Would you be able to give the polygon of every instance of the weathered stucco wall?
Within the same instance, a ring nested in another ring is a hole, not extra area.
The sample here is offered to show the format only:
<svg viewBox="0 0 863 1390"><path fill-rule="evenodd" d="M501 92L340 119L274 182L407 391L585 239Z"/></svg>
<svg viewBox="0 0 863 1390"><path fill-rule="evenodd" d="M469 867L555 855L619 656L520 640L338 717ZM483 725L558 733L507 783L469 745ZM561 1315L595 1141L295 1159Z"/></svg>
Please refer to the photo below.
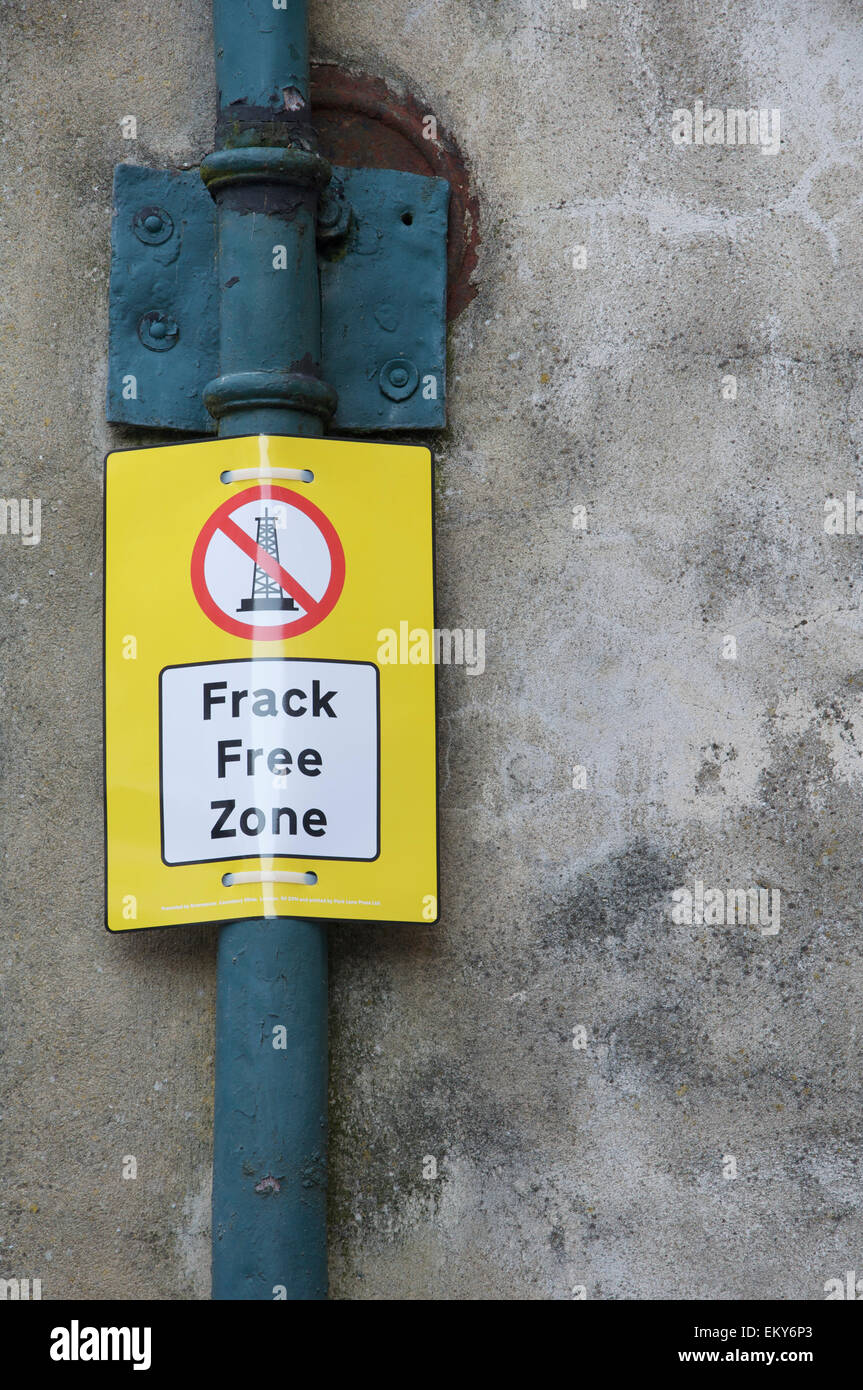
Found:
<svg viewBox="0 0 863 1390"><path fill-rule="evenodd" d="M863 1261L859 1088L863 650L859 540L824 532L824 501L856 488L863 441L861 179L863 19L849 0L699 6L684 0L585 0L312 0L314 53L409 85L466 150L482 205L479 294L452 330L449 430L438 445L439 624L486 630L486 670L440 669L444 919L436 929L332 928L332 1293L339 1298L600 1298L823 1298L825 1282ZM104 424L111 172L115 162L194 163L209 149L214 102L207 4L4 0L0 343L0 494L43 501L40 544L0 536L2 887L1 1277L41 1277L44 1297L207 1297L215 928L112 939L103 930L100 784L101 462L110 443L145 442ZM779 111L782 149L673 143L673 112L711 106ZM781 923L716 925L672 921L673 890L696 884L780 894ZM123 115L137 116L137 144L120 138ZM138 1179L122 1180L123 1155L137 1157Z"/></svg>

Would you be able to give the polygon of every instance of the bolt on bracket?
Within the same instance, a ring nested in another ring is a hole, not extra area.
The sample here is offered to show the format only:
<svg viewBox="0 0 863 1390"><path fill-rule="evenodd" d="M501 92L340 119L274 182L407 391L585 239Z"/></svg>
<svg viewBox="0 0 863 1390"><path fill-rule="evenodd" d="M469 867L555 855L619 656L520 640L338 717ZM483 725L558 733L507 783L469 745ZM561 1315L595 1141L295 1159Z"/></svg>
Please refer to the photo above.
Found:
<svg viewBox="0 0 863 1390"><path fill-rule="evenodd" d="M446 245L449 186L446 180L391 170L337 168L321 199L318 234L322 311L322 373L338 394L338 404L329 429L337 434L437 430L445 425L445 357ZM219 340L215 205L197 171L155 170L122 163L115 169L109 321L107 418L114 423L215 435L218 423L204 406L203 388L219 376ZM274 253L273 275L289 274Z"/></svg>

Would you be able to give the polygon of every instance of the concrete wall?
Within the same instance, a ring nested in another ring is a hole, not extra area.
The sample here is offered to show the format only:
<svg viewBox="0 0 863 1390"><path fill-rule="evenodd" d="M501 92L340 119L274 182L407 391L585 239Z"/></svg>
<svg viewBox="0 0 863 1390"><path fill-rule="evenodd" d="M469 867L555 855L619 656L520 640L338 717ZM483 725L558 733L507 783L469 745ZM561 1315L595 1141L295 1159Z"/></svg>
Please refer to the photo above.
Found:
<svg viewBox="0 0 863 1390"><path fill-rule="evenodd" d="M863 443L861 177L863 17L849 0L699 6L687 0L585 0L312 0L315 55L408 83L466 149L482 203L479 295L453 327L449 430L439 445L438 558L440 624L486 629L487 671L440 670L444 918L437 929L333 928L331 1244L335 1298L560 1298L682 1298L823 1298L825 1282L862 1263L859 1055L863 689L859 541L824 531L824 500L855 488ZM207 1297L215 929L112 938L103 931L100 783L101 462L110 444L134 441L104 424L111 171L115 162L194 163L209 149L214 104L207 4L9 0L0 8L3 105L0 339L0 493L43 500L41 544L0 536L2 1157L0 1277L42 1277L44 1297ZM782 149L674 144L672 113L704 105L779 109ZM696 884L779 893L781 927L673 922L673 891ZM138 118L137 146L119 137L126 113ZM122 1156L137 1156L138 1179L122 1181Z"/></svg>

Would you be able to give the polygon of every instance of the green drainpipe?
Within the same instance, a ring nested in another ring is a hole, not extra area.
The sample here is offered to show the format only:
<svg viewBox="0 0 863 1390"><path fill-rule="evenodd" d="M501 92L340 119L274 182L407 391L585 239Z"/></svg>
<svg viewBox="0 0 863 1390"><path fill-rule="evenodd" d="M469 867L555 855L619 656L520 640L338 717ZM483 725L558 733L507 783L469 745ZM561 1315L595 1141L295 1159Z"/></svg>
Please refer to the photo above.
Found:
<svg viewBox="0 0 863 1390"><path fill-rule="evenodd" d="M269 0L213 0L219 107L215 152L203 161L201 174L217 206L220 315L220 374L205 390L204 399L223 437L257 434L321 435L335 405L334 391L321 380L320 296L316 250L317 199L330 177L329 165L317 154L310 114L306 0L286 0L282 9ZM327 1092L327 927L298 919L268 919L231 923L221 929L219 942L214 1133L212 1298L219 1300L325 1299L327 1295L326 1202ZM272 274L276 246L286 248L288 273ZM273 1048L274 1028L286 1029L287 1047Z"/></svg>

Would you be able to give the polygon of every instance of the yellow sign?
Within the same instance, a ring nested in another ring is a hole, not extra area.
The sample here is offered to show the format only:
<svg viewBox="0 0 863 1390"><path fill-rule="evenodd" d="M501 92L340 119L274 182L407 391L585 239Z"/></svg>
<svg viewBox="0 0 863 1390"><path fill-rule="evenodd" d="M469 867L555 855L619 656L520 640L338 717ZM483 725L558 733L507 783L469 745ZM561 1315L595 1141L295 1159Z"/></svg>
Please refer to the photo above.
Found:
<svg viewBox="0 0 863 1390"><path fill-rule="evenodd" d="M105 672L107 871L107 925L113 931L269 916L430 923L438 918L431 456L423 447L262 436L115 452L106 459ZM390 640L395 630L410 633L410 643Z"/></svg>

